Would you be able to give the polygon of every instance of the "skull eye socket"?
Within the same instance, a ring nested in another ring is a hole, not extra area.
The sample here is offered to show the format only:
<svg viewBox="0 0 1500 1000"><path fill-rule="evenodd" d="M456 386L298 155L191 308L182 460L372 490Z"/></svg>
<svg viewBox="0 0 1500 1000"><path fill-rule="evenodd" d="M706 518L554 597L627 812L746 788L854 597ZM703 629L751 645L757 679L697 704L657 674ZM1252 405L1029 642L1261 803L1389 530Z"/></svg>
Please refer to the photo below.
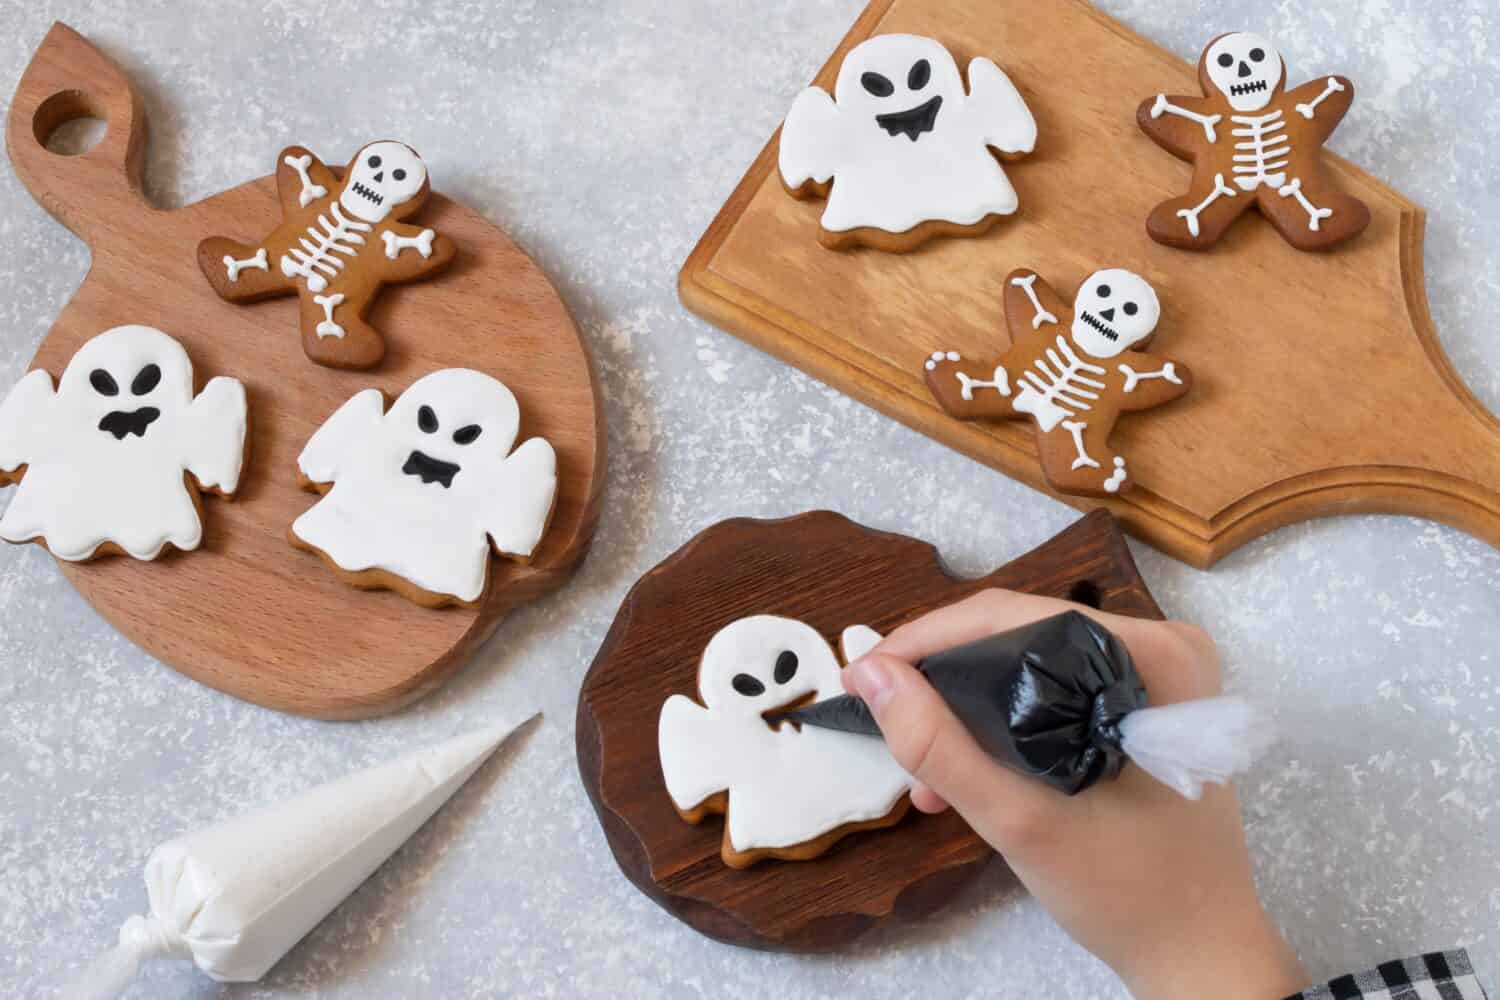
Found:
<svg viewBox="0 0 1500 1000"><path fill-rule="evenodd" d="M764 693L766 687L760 680L746 673L739 673L734 676L731 683L735 691L745 697L755 697Z"/></svg>
<svg viewBox="0 0 1500 1000"><path fill-rule="evenodd" d="M399 168L394 170L392 176L397 181L403 181L406 177L406 171Z"/></svg>
<svg viewBox="0 0 1500 1000"><path fill-rule="evenodd" d="M1221 54L1218 58L1218 64L1224 68L1228 68L1234 64L1234 57L1230 54L1226 52Z"/></svg>
<svg viewBox="0 0 1500 1000"><path fill-rule="evenodd" d="M925 59L921 59L912 66L908 76L908 88L913 91L920 91L927 85L931 77L931 70L930 63Z"/></svg>
<svg viewBox="0 0 1500 1000"><path fill-rule="evenodd" d="M775 681L779 684L786 684L796 675L799 663L797 655L792 650L785 650L778 655L773 674Z"/></svg>
<svg viewBox="0 0 1500 1000"><path fill-rule="evenodd" d="M89 376L89 381L95 391L104 396L111 397L118 395L119 389L117 382L105 369L94 369Z"/></svg>
<svg viewBox="0 0 1500 1000"><path fill-rule="evenodd" d="M423 405L419 408L417 421L420 429L425 433L431 434L437 431L439 426L438 418L430 406Z"/></svg>
<svg viewBox="0 0 1500 1000"><path fill-rule="evenodd" d="M890 80L878 73L872 72L866 72L861 77L861 83L865 90L875 97L882 98L891 96L894 92L894 87Z"/></svg>
<svg viewBox="0 0 1500 1000"><path fill-rule="evenodd" d="M1124 313L1129 316L1137 315L1139 308L1135 302L1126 302L1123 308Z"/></svg>
<svg viewBox="0 0 1500 1000"><path fill-rule="evenodd" d="M378 155L372 155L367 162L369 167L373 169L377 169L381 166L382 158Z"/></svg>
<svg viewBox="0 0 1500 1000"><path fill-rule="evenodd" d="M131 383L131 391L133 395L142 396L154 390L161 381L161 370L155 363L146 365L142 368Z"/></svg>
<svg viewBox="0 0 1500 1000"><path fill-rule="evenodd" d="M1255 48L1250 51L1249 56L1252 61L1258 63L1262 62L1265 58L1265 52L1260 48Z"/></svg>
<svg viewBox="0 0 1500 1000"><path fill-rule="evenodd" d="M454 432L452 436L453 441L460 445L468 445L472 443L480 437L482 430L479 424L471 424L463 427Z"/></svg>
<svg viewBox="0 0 1500 1000"><path fill-rule="evenodd" d="M1112 293L1111 287L1106 284L1098 286L1097 293L1098 297L1102 299L1106 299L1110 297Z"/></svg>

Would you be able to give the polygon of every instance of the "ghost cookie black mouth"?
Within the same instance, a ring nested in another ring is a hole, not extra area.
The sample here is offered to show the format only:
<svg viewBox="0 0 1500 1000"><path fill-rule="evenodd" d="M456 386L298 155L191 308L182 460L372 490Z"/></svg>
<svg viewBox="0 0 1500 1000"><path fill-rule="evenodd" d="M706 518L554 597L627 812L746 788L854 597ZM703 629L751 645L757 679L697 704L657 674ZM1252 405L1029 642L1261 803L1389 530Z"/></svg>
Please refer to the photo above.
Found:
<svg viewBox="0 0 1500 1000"><path fill-rule="evenodd" d="M352 189L354 193L361 196L375 205L379 206L384 202L384 197L358 181L352 183Z"/></svg>
<svg viewBox="0 0 1500 1000"><path fill-rule="evenodd" d="M875 120L878 125L893 137L904 134L914 143L921 135L932 131L943 100L940 95L926 102L907 111L877 115Z"/></svg>
<svg viewBox="0 0 1500 1000"><path fill-rule="evenodd" d="M1230 89L1231 96L1236 97L1242 97L1254 93L1262 93L1268 90L1268 83L1264 80L1258 80L1248 83L1241 83L1232 85Z"/></svg>
<svg viewBox="0 0 1500 1000"><path fill-rule="evenodd" d="M1120 333L1090 312L1084 311L1081 315L1083 322L1095 330L1111 342L1118 341Z"/></svg>
<svg viewBox="0 0 1500 1000"><path fill-rule="evenodd" d="M453 479L462 467L457 464L436 459L419 450L413 450L402 467L403 474L418 476L424 484L438 482L445 488L450 488Z"/></svg>
<svg viewBox="0 0 1500 1000"><path fill-rule="evenodd" d="M155 407L146 406L133 411L118 410L107 413L99 422L98 429L112 435L117 440L122 440L128 435L143 437L149 425L160 417L160 411Z"/></svg>

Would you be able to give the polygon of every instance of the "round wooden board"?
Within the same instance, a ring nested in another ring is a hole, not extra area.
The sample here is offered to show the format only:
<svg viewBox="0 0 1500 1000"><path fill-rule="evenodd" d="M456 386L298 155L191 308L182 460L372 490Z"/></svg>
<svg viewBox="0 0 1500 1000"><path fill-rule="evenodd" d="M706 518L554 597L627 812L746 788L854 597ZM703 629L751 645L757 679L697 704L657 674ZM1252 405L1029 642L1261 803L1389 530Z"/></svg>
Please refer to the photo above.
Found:
<svg viewBox="0 0 1500 1000"><path fill-rule="evenodd" d="M1037 549L978 580L959 580L946 572L935 549L922 541L867 529L835 513L814 512L779 521L731 520L709 528L644 576L629 592L581 688L576 733L580 773L617 862L631 882L670 912L705 935L733 944L773 950L816 951L841 947L876 924L894 917L917 918L938 910L977 874L993 853L952 811L934 817L913 812L891 829L851 835L815 861L766 861L741 872L721 862L722 816L692 826L679 817L664 787L657 749L657 721L664 699L677 692L696 698L701 653L714 633L737 618L764 613L801 619L835 642L843 627L862 622L884 633L909 619L990 586L1074 599L1117 613L1160 619L1161 612L1139 575L1115 520L1103 511L1090 514Z"/></svg>
<svg viewBox="0 0 1500 1000"><path fill-rule="evenodd" d="M146 127L141 102L120 70L81 36L59 23L46 38L19 84L10 111L6 143L16 171L38 202L90 245L92 270L43 341L32 364L57 376L84 341L112 326L133 322L158 327L183 342L192 359L198 388L215 375L235 376L247 386L250 416L250 453L235 499L204 498L204 545L148 564L118 557L62 566L66 576L107 619L152 655L205 684L267 707L323 718L360 718L391 711L435 689L492 633L507 611L555 588L568 578L587 550L598 516L605 460L602 412L587 350L550 281L497 227L458 203L435 193L416 220L454 238L460 253L452 268L431 281L384 290L369 317L389 341L387 359L372 373L341 372L311 364L301 351L296 298L238 307L218 300L198 269L195 247L208 234L255 241L281 218L272 176L181 209L161 212L146 203L139 186ZM348 397L372 385L393 398L421 375L446 367L471 367L498 377L513 390L522 408L521 438L544 436L558 451L559 493L551 526L529 565L492 559L489 587L478 609L426 610L391 592L365 592L342 583L318 557L291 548L286 529L317 497L298 488L296 458L312 432ZM108 120L107 136L92 150L75 158L50 153L42 142L57 124L82 113Z"/></svg>

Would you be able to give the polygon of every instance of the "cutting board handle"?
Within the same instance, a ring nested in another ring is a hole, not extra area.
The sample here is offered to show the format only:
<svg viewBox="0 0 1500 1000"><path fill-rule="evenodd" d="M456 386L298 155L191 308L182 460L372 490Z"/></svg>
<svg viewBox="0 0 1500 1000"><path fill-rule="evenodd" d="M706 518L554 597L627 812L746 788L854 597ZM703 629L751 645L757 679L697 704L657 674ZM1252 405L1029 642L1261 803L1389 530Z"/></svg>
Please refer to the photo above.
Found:
<svg viewBox="0 0 1500 1000"><path fill-rule="evenodd" d="M31 193L47 211L97 251L112 230L128 230L135 219L152 211L141 184L147 130L143 102L119 67L72 28L58 21L52 26L23 75L12 100L7 125L6 146L16 172ZM87 116L107 122L105 136L91 149L76 156L49 151L46 140L61 124Z"/></svg>

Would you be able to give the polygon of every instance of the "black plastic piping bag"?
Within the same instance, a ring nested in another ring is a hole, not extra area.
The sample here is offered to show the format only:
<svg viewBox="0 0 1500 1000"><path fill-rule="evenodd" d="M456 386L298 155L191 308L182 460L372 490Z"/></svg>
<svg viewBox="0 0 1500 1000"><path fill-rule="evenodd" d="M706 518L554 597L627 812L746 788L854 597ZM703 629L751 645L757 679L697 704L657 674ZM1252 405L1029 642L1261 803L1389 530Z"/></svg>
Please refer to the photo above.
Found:
<svg viewBox="0 0 1500 1000"><path fill-rule="evenodd" d="M1085 613L1071 611L926 657L917 666L986 752L1003 764L1072 795L1120 772L1128 758L1190 799L1199 797L1203 782L1223 782L1249 766L1275 739L1270 721L1243 699L1218 697L1157 708L1148 707L1146 691L1125 644ZM782 714L776 718L821 728L880 736L880 730L865 703L845 694Z"/></svg>

